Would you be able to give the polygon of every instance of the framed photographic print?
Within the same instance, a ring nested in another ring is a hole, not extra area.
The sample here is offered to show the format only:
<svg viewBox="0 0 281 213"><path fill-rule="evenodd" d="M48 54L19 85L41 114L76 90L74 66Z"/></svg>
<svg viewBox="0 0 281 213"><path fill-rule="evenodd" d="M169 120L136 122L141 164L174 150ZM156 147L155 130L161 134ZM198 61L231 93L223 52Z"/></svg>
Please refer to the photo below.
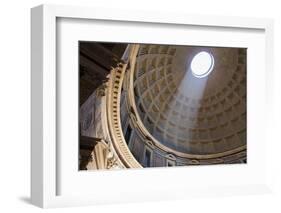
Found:
<svg viewBox="0 0 281 213"><path fill-rule="evenodd" d="M266 129L270 129L270 121L267 112L271 107L270 95L272 64L272 20L266 19L205 16L193 16L185 14L167 14L131 11L119 11L77 7L44 5L32 9L32 181L31 197L34 204L43 207L86 205L98 203L135 202L146 200L162 200L204 196L263 193L270 191L270 174L267 148L270 144Z"/></svg>

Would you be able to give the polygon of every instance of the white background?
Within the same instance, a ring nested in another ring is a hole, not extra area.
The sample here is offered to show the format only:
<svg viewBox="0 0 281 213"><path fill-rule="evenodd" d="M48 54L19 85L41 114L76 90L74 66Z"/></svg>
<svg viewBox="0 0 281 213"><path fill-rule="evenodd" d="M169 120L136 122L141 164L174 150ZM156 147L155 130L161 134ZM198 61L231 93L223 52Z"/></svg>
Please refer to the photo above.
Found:
<svg viewBox="0 0 281 213"><path fill-rule="evenodd" d="M29 0L11 0L2 2L0 11L1 33L0 59L1 67L0 87L1 99L0 111L1 127L1 143L0 160L1 164L0 189L0 212L6 212L18 211L25 212L36 212L41 210L29 204L30 170L30 76L30 8L42 3L70 4L75 5L76 1L70 0L43 1ZM127 204L75 208L67 209L68 212L86 211L107 212L142 212L147 211L178 212L239 212L281 212L281 156L280 152L281 148L281 139L278 133L281 129L280 121L281 97L280 91L281 87L281 64L280 60L281 52L281 15L278 1L265 0L261 1L239 0L232 1L218 0L207 1L195 0L191 1L185 0L181 2L176 0L166 2L154 0L125 1L117 0L108 1L104 0L100 2L92 0L88 1L79 0L79 6L98 6L105 7L147 10L175 12L184 12L194 14L207 14L260 17L270 17L275 19L275 73L274 80L275 85L273 93L275 100L275 133L272 137L274 145L273 156L276 162L271 168L275 168L275 181L274 194L270 195L212 198L196 198L183 201L177 201L149 203ZM46 210L56 212L66 211L66 209Z"/></svg>

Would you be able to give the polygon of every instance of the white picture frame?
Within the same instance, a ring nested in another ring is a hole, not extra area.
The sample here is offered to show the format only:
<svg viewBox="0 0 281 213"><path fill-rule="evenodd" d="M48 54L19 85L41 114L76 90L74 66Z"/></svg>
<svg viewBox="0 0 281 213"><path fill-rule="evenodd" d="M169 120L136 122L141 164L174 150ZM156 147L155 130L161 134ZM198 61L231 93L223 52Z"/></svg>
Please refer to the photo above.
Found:
<svg viewBox="0 0 281 213"><path fill-rule="evenodd" d="M148 196L143 193L134 193L133 189L127 189L122 196L118 196L118 193L108 193L112 188L106 185L99 192L104 191L102 195L97 194L91 195L87 194L71 195L58 195L58 172L57 159L59 158L57 150L57 131L56 127L57 117L57 89L59 82L57 80L57 65L56 50L58 45L56 41L57 31L57 22L59 18L69 19L111 21L116 21L120 24L128 22L153 24L159 27L164 26L168 27L179 26L196 26L204 28L235 30L257 30L262 32L264 36L265 47L264 58L264 68L261 74L265 76L264 82L265 87L260 90L266 97L269 104L264 106L269 112L272 106L272 102L270 92L272 88L273 58L273 21L270 19L231 17L224 17L197 15L156 13L145 11L117 11L110 9L90 8L67 6L42 5L31 9L31 38L32 44L31 48L32 60L32 84L31 93L32 101L31 105L32 109L31 128L31 199L32 203L43 208L52 207L84 205L88 205L102 203L125 202L136 202L146 200L155 200L172 199L205 196L262 193L271 191L271 178L269 153L264 150L260 153L266 160L260 168L260 173L264 173L264 177L251 184L247 181L220 184L200 187L200 181L192 183L193 187L182 185L181 189L177 186L169 185L166 190L161 191L160 185L153 189ZM142 176L147 179L154 175L167 175L168 170L176 174L183 174L185 168L176 169L174 168L161 169L151 170L145 173L141 171L132 171L129 176L124 178L124 181L129 181L130 175L133 177ZM269 136L271 126L270 117L263 117L263 126L269 131L259 132L256 133L264 139L261 143L263 148L270 146ZM216 170L216 166L209 169L205 168L206 171ZM104 176L113 174L102 171ZM119 178L122 177L122 171L118 171ZM247 172L247 166L243 169Z"/></svg>

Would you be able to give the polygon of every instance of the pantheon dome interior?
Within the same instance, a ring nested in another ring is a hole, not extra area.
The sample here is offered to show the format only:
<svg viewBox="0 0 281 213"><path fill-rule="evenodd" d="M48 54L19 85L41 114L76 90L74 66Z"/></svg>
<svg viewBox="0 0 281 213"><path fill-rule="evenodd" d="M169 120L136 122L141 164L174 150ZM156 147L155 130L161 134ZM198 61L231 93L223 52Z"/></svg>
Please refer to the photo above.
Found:
<svg viewBox="0 0 281 213"><path fill-rule="evenodd" d="M246 89L247 49L243 48L167 45L155 44L134 44L79 41L79 166L79 170L95 170L158 167L163 167L247 163L247 132Z"/></svg>

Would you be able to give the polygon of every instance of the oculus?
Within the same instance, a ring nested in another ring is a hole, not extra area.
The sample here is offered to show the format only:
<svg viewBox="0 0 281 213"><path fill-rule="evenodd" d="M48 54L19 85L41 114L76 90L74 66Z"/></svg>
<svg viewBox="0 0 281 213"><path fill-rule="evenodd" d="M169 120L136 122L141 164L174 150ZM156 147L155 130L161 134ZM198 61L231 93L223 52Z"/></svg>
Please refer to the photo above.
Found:
<svg viewBox="0 0 281 213"><path fill-rule="evenodd" d="M214 67L214 59L213 55L205 51L201 51L194 56L191 62L190 67L193 75L198 78L202 78L208 76L212 71Z"/></svg>

